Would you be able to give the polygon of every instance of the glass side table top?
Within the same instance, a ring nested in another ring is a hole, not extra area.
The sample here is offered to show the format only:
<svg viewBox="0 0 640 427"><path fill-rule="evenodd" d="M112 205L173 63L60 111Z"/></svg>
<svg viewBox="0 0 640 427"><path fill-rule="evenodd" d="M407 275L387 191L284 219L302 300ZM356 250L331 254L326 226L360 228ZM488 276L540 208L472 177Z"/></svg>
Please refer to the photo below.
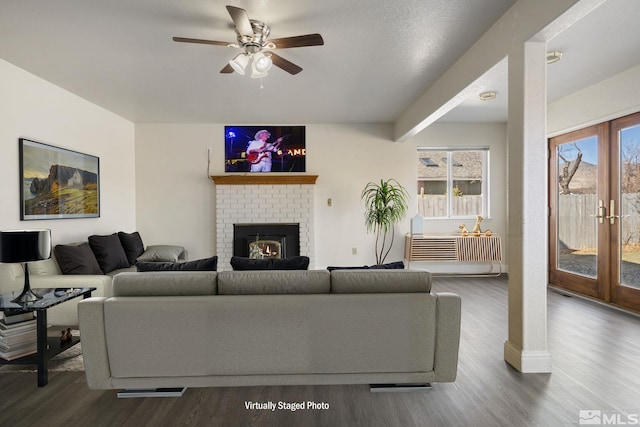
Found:
<svg viewBox="0 0 640 427"><path fill-rule="evenodd" d="M86 295L97 289L94 287L86 287L84 288L31 288L34 293L42 298L32 302L22 303L16 303L11 301L19 295L20 290L13 292L0 295L0 311L10 312L13 311L19 312L40 310L41 309L46 309L79 296Z"/></svg>

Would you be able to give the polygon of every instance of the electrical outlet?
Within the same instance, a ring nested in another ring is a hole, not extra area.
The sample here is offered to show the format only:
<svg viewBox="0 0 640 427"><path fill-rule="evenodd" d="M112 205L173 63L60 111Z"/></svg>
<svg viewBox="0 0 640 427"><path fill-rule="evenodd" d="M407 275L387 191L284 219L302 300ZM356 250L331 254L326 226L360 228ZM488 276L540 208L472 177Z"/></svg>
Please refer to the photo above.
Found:
<svg viewBox="0 0 640 427"><path fill-rule="evenodd" d="M354 247L352 249L352 255L357 255L357 249L358 248Z"/></svg>

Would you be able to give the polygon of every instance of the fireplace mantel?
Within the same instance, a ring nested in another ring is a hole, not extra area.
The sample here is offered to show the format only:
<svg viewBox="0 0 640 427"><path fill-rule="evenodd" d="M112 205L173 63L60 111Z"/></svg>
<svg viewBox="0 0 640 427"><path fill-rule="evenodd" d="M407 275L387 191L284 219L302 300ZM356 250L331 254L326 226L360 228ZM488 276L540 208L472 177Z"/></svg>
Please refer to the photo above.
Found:
<svg viewBox="0 0 640 427"><path fill-rule="evenodd" d="M276 175L257 173L256 174L242 175L232 175L210 176L216 185L277 185L300 184L315 184L318 177L318 175Z"/></svg>

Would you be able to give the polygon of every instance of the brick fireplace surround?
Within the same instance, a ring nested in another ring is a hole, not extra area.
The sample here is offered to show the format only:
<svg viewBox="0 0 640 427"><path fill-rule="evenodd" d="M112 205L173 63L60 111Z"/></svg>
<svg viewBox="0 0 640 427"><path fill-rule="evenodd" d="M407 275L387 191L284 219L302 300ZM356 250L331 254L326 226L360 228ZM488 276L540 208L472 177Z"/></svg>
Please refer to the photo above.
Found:
<svg viewBox="0 0 640 427"><path fill-rule="evenodd" d="M300 231L300 254L310 258L309 269L315 268L314 222L314 186L317 176L313 175L228 175L211 177L215 184L216 226L216 246L219 271L231 270L230 261L233 251L233 225L239 223L298 223Z"/></svg>

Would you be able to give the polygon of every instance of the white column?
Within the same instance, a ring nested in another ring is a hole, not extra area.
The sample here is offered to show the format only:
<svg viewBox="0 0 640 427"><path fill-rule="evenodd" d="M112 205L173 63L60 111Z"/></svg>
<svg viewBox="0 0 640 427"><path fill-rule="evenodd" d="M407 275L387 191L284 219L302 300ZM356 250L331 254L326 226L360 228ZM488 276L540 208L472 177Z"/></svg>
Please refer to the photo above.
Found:
<svg viewBox="0 0 640 427"><path fill-rule="evenodd" d="M508 138L508 238L509 260L508 303L508 338L504 346L504 359L522 373L551 372L551 356L547 348L547 293L548 273L547 224L547 153L546 130L546 42L527 42L513 47L508 59L509 99Z"/></svg>

